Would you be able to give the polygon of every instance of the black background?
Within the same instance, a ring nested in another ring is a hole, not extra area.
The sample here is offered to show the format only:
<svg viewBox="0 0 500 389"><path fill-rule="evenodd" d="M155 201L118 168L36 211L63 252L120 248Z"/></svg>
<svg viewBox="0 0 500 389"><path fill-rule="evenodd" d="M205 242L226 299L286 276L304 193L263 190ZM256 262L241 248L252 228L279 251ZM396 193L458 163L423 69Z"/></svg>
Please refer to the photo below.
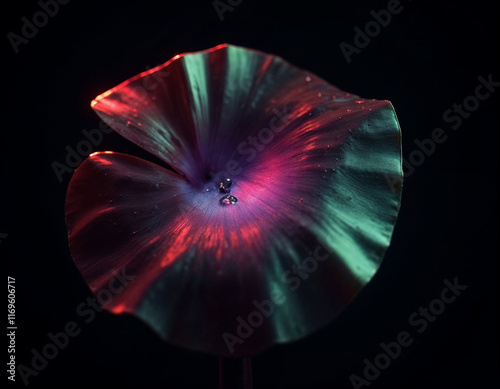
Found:
<svg viewBox="0 0 500 389"><path fill-rule="evenodd" d="M17 362L30 366L32 348L40 349L48 342L47 333L62 331L67 321L76 320L82 332L36 377L30 377L30 387L217 388L218 358L173 347L161 341L149 328L134 318L101 313L88 325L74 310L91 294L70 258L64 221L64 200L70 173L59 182L50 164L55 160L64 163L66 144L74 147L84 138L81 131L98 127L99 120L88 104L97 95L149 67L153 67L182 52L201 50L223 43L233 43L282 56L295 65L310 70L340 88L367 98L388 99L394 104L402 128L405 159L416 147L413 140L427 138L436 126L444 129L449 138L405 180L402 207L391 244L380 271L339 319L322 330L296 343L275 347L253 358L255 388L352 388L350 374L362 375L365 357L372 361L381 350L378 343L393 341L399 332L409 330L414 340L368 388L485 388L498 383L497 249L498 229L498 89L454 131L443 119L443 113L475 92L479 76L500 80L498 58L498 15L493 1L402 1L403 10L348 64L338 45L343 41L353 44L355 26L362 28L371 20L370 10L386 9L387 2L243 1L220 20L211 1L139 2L70 1L15 54L6 36L10 32L20 33L23 15L30 19L40 8L34 0L3 5L2 85L3 97L0 233L9 234L0 243L1 264L17 281ZM441 294L444 279L455 279L469 287L420 335L408 323L409 315ZM148 158L144 152L112 133L95 150L114 150ZM15 386L23 386L18 373Z"/></svg>

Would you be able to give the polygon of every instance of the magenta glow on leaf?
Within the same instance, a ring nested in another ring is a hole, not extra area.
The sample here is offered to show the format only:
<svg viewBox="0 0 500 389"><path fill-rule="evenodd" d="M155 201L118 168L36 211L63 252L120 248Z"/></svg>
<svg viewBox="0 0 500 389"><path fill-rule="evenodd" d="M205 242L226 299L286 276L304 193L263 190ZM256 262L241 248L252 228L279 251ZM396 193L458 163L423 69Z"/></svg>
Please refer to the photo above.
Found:
<svg viewBox="0 0 500 389"><path fill-rule="evenodd" d="M161 159L176 172L138 158L118 153L100 152L90 155L75 172L69 186L66 202L66 216L72 257L94 293L107 284L117 270L124 269L136 278L124 291L102 305L114 313L128 312L142 318L163 338L176 345L219 355L251 355L277 343L296 340L323 326L336 317L374 275L389 244L400 203L400 186L393 184L402 181L400 129L392 106L388 101L367 100L342 91L313 74L294 67L279 57L231 45L220 45L209 50L177 56L165 64L138 75L97 97L91 104L100 117L118 133ZM256 327L250 337L228 343L228 334L236 335L237 317L245 318L257 308L255 304L281 295L271 314ZM144 79L156 74L154 84Z"/></svg>

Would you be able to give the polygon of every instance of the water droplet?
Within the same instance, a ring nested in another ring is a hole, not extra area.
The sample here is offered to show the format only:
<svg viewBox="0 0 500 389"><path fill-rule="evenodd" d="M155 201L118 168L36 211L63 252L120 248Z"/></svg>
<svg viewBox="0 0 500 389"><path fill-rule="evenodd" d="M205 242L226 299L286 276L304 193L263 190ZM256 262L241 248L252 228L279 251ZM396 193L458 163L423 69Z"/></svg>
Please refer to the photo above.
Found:
<svg viewBox="0 0 500 389"><path fill-rule="evenodd" d="M334 94L332 94L331 97L332 99L336 99L338 97Z"/></svg>
<svg viewBox="0 0 500 389"><path fill-rule="evenodd" d="M132 234L133 236L137 234L137 231L133 231Z"/></svg>
<svg viewBox="0 0 500 389"><path fill-rule="evenodd" d="M305 79L306 82L309 82L313 79L309 76L306 76Z"/></svg>
<svg viewBox="0 0 500 389"><path fill-rule="evenodd" d="M138 122L138 126L141 127L142 125L142 123L140 122Z"/></svg>
<svg viewBox="0 0 500 389"><path fill-rule="evenodd" d="M139 213L136 211L134 211L133 214L136 215Z"/></svg>
<svg viewBox="0 0 500 389"><path fill-rule="evenodd" d="M320 92L318 92L317 95L318 98L321 98L322 97L322 93Z"/></svg>
<svg viewBox="0 0 500 389"><path fill-rule="evenodd" d="M109 202L110 203L112 203L114 201L110 199Z"/></svg>
<svg viewBox="0 0 500 389"><path fill-rule="evenodd" d="M223 193L229 193L230 191L229 186L230 188L232 184L232 180L230 178L226 178L226 179L221 180L218 187L220 192Z"/></svg>
<svg viewBox="0 0 500 389"><path fill-rule="evenodd" d="M349 112L353 111L350 109L345 110L348 112Z"/></svg>
<svg viewBox="0 0 500 389"><path fill-rule="evenodd" d="M362 104L365 102L362 100L357 100L353 102L356 104Z"/></svg>
<svg viewBox="0 0 500 389"><path fill-rule="evenodd" d="M303 203L303 198L300 198L299 201L299 203Z"/></svg>
<svg viewBox="0 0 500 389"><path fill-rule="evenodd" d="M131 121L127 121L126 124L128 127L131 123Z"/></svg>
<svg viewBox="0 0 500 389"><path fill-rule="evenodd" d="M220 204L226 206L233 205L238 201L236 197L231 195L224 195L219 201Z"/></svg>

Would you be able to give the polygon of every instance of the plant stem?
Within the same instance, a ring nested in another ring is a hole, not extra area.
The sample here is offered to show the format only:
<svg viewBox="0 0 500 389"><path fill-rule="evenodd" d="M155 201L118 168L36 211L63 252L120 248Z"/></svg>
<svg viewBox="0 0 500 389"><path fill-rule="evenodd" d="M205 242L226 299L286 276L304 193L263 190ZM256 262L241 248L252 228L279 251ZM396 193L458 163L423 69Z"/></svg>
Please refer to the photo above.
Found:
<svg viewBox="0 0 500 389"><path fill-rule="evenodd" d="M251 358L241 358L235 359L219 357L219 389L253 389L252 380Z"/></svg>

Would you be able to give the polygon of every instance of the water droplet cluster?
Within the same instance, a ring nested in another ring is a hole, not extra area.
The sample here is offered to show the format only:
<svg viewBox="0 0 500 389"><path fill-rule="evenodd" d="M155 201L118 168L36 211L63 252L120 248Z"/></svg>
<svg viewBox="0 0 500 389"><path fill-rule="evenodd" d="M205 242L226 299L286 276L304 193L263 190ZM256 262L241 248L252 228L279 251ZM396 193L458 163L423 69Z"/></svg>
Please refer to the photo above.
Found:
<svg viewBox="0 0 500 389"><path fill-rule="evenodd" d="M223 197L219 199L219 203L224 206L234 205L238 200L235 196L227 194L228 193L230 192L230 188L233 182L230 178L226 178L219 181L218 188L221 193L226 193Z"/></svg>

